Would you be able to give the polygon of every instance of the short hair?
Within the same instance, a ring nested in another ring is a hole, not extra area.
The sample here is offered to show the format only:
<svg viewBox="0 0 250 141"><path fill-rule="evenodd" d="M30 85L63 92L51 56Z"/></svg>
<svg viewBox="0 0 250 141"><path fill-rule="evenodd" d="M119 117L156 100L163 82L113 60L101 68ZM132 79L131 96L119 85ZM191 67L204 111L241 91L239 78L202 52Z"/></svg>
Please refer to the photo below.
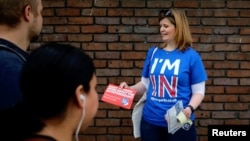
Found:
<svg viewBox="0 0 250 141"><path fill-rule="evenodd" d="M159 23L162 19L167 18L168 18L170 22L174 25L176 29L175 40L178 49L184 51L187 47L191 47L192 45L192 38L188 21L187 17L184 11L183 11L179 9L172 9L168 10L161 10L159 14ZM167 43L162 43L161 47L165 47Z"/></svg>
<svg viewBox="0 0 250 141"><path fill-rule="evenodd" d="M20 23L22 14L23 14L24 10L26 6L30 5L31 7L32 13L33 11L35 15L38 15L37 9L38 7L38 0L0 0L0 24L5 24L11 27L14 27Z"/></svg>

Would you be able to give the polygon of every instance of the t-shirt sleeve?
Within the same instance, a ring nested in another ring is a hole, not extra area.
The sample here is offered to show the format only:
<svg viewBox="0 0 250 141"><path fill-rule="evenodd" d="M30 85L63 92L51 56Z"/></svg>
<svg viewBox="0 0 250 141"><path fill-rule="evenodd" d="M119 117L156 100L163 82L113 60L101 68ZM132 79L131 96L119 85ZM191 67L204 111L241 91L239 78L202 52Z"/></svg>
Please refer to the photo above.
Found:
<svg viewBox="0 0 250 141"><path fill-rule="evenodd" d="M157 47L153 46L151 47L150 47L148 51L145 59L143 68L142 73L142 77L148 78L149 76L149 69L151 58L152 55L154 50L154 49Z"/></svg>
<svg viewBox="0 0 250 141"><path fill-rule="evenodd" d="M205 68L201 57L198 53L198 52L195 51L193 54L193 55L191 63L191 71L190 69L191 75L191 84L195 84L199 83L203 81L205 81L209 78L207 78L207 74Z"/></svg>

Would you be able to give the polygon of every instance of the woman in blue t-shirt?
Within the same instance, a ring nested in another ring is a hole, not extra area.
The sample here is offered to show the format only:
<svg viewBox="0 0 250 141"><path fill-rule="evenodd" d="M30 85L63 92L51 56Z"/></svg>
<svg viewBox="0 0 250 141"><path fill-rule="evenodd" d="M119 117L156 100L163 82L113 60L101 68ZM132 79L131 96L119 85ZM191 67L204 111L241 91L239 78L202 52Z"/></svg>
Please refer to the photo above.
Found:
<svg viewBox="0 0 250 141"><path fill-rule="evenodd" d="M134 137L141 137L141 141L196 141L197 136L194 122L195 118L194 111L201 103L205 94L205 82L207 79L207 75L201 58L197 51L192 48L192 38L187 18L184 12L178 9L172 9L168 10L160 10L159 19L160 32L163 43L159 46L153 46L148 50L143 69L141 81L131 87L125 82L120 83L120 88L129 87L137 90L137 94L146 94L146 101L142 112L142 116L140 124L140 135ZM177 113L172 115L166 113L167 111L176 104L180 104L175 109ZM177 120L179 112L183 114L183 118ZM172 131L173 127L170 127L177 123L178 127Z"/></svg>

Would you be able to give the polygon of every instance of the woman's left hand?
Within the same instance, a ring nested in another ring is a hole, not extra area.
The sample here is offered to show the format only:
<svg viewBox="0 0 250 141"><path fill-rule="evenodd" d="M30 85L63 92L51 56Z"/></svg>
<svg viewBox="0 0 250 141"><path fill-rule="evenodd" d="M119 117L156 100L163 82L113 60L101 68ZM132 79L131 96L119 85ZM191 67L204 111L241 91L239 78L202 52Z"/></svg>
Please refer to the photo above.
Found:
<svg viewBox="0 0 250 141"><path fill-rule="evenodd" d="M183 113L184 113L187 119L190 119L190 117L192 113L191 109L189 107L185 107L187 108L183 109Z"/></svg>

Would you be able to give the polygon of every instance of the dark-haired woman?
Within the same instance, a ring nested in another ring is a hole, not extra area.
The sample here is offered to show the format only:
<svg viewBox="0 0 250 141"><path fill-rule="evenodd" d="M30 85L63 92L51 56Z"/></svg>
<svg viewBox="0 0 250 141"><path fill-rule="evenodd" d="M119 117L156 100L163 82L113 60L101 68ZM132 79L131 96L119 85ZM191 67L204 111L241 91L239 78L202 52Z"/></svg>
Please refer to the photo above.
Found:
<svg viewBox="0 0 250 141"><path fill-rule="evenodd" d="M15 108L8 109L0 113L0 140L7 141L37 141L35 140L44 141L69 141L73 140L75 134L75 140L78 140L78 134L81 128L83 130L88 127L95 115L98 109L98 95L96 91L97 79L95 73L95 68L91 58L84 52L80 49L70 45L53 43L43 45L32 52L23 66L20 78L20 84L23 95L23 102L14 107Z"/></svg>

